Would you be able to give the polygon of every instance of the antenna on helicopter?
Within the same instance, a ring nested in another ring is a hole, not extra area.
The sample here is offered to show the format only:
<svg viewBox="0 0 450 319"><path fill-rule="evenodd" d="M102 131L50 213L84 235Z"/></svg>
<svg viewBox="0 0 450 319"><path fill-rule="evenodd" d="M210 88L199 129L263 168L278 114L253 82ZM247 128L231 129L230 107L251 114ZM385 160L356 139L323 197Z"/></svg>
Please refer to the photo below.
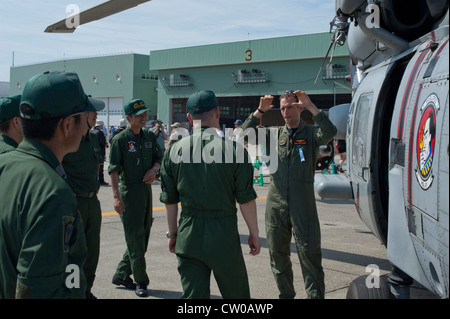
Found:
<svg viewBox="0 0 450 319"><path fill-rule="evenodd" d="M336 16L330 23L330 34L334 30L333 36L332 36L330 45L327 52L320 69L314 83L315 85L322 71L329 54L332 48L333 49L331 55L329 64L332 62L336 45L343 46L345 43L349 27L348 17L343 15L344 14L340 14Z"/></svg>

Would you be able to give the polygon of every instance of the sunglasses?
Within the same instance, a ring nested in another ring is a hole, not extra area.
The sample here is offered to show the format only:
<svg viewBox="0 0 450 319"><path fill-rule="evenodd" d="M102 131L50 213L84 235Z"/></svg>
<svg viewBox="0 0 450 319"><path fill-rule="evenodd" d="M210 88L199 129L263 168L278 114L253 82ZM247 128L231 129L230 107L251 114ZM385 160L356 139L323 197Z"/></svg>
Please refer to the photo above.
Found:
<svg viewBox="0 0 450 319"><path fill-rule="evenodd" d="M81 118L86 118L87 120L88 116L88 112L80 112L78 113L77 113L69 115L63 117L58 121L60 122L67 118L74 117L78 115L85 115L85 117L82 116Z"/></svg>
<svg viewBox="0 0 450 319"><path fill-rule="evenodd" d="M280 99L285 98L291 97L295 97L297 100L297 96L294 92L296 91L290 90L286 90L280 97Z"/></svg>

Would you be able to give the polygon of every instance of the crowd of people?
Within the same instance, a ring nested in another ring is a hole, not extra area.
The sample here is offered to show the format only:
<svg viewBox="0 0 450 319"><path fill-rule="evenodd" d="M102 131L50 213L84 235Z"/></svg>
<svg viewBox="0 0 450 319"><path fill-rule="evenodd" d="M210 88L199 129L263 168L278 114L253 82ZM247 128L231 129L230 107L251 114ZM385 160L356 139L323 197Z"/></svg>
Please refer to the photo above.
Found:
<svg viewBox="0 0 450 319"><path fill-rule="evenodd" d="M102 101L90 98L83 90L77 74L65 72L46 72L35 76L28 81L21 95L0 99L0 200L2 207L0 214L0 298L96 298L91 292L99 259L101 216L101 207L97 194L101 185L106 185L103 174L104 170L109 174L115 211L119 214L123 225L126 249L112 277L112 284L133 289L138 297L148 296L149 277L146 271L146 253L153 221L152 208L152 183L161 180L160 200L166 206L168 248L177 258L184 298L210 298L210 277L213 272L223 298L251 298L250 289L237 226L237 203L248 228L250 254L257 255L261 249L255 200L257 196L253 184L253 167L247 155L242 162L235 158L242 147L243 132L260 124L261 117L273 107L274 96L262 96L258 108L244 121L236 120L232 139L222 138L219 131L220 112L214 92L205 90L192 94L187 101L187 119L193 127L192 134L178 122L171 125L171 134L165 130L162 122L157 120L151 129L146 129L149 109L144 100L134 99L124 105L125 118L107 139L103 131L104 123L97 120L97 112L106 107ZM294 235L308 298L324 298L325 287L321 253L320 231L313 186L316 160L319 146L328 143L336 135L336 128L303 91L289 91L280 96L280 109L286 125L278 127L278 149L279 167L272 175L265 211L266 232L271 266L279 291L279 298L294 298L295 294L290 257L290 241ZM195 146L212 150L233 150L233 163L225 161L210 162L193 158ZM67 265L76 265L79 269L79 281L68 286ZM304 124L299 115L305 108L312 113L316 126ZM171 159L189 149L190 160L176 162ZM109 165L104 169L107 146L109 149ZM212 138L201 138L207 132L212 132Z"/></svg>

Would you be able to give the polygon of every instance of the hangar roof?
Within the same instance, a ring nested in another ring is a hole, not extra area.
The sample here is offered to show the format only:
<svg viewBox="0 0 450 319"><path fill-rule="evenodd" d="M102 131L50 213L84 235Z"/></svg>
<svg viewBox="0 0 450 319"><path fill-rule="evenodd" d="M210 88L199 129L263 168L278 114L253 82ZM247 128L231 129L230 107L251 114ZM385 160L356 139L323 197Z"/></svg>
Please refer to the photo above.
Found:
<svg viewBox="0 0 450 319"><path fill-rule="evenodd" d="M216 44L163 50L150 51L150 70L163 70L185 68L214 66L235 64L239 64L247 62L269 62L306 59L323 58L327 51L331 42L332 35L328 32L320 33L265 39ZM348 51L347 46L335 48L334 56L348 56ZM252 50L251 55L251 61L245 60L249 58L248 49Z"/></svg>

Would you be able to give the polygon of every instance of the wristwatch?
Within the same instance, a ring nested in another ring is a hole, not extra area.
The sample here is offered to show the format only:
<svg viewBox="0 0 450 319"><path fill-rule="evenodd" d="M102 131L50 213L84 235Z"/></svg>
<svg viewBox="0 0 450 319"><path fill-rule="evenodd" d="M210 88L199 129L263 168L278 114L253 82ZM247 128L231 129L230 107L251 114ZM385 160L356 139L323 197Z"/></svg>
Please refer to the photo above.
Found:
<svg viewBox="0 0 450 319"><path fill-rule="evenodd" d="M166 237L170 239L171 238L176 238L177 237L177 233L174 233L172 234L168 232L166 233Z"/></svg>
<svg viewBox="0 0 450 319"><path fill-rule="evenodd" d="M158 168L154 167L151 169L154 169L156 172L156 176L159 177L160 175L160 170Z"/></svg>

